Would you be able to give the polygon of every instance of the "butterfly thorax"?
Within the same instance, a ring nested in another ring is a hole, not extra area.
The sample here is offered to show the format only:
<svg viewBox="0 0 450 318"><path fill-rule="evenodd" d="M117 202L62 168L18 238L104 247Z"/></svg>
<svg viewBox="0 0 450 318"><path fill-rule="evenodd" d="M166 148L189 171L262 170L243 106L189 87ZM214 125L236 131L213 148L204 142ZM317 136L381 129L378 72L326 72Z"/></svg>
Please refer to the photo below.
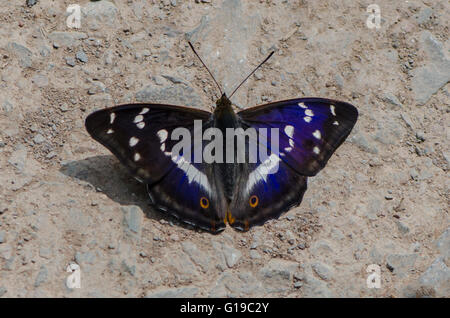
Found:
<svg viewBox="0 0 450 318"><path fill-rule="evenodd" d="M216 103L216 107L213 114L213 126L222 132L223 136L226 136L226 132L227 128L231 128L235 129L242 126L239 118L232 107L232 103L224 93ZM216 175L217 179L222 181L226 199L229 203L232 199L235 189L237 173L237 166L232 163L224 163L226 162L217 164ZM224 138L223 148L224 160L225 161L227 151L226 138Z"/></svg>

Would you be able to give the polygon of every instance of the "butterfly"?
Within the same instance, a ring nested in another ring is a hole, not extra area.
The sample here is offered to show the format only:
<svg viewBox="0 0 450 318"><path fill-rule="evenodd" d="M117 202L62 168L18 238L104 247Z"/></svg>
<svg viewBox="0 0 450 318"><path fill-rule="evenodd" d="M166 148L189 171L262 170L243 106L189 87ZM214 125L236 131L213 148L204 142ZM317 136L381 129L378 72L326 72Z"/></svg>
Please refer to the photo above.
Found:
<svg viewBox="0 0 450 318"><path fill-rule="evenodd" d="M213 112L179 106L147 103L121 105L96 111L86 118L85 125L89 134L113 153L135 178L146 185L152 206L158 210L176 217L182 221L216 234L224 230L227 224L240 231L246 231L256 225L261 225L270 219L278 218L281 214L300 204L307 187L307 178L315 175L324 168L328 160L350 133L357 120L358 110L349 103L323 98L302 98L279 101L242 110L235 112L229 97L223 92ZM265 133L258 135L244 135L240 144L245 146L239 158L240 149L233 138L227 139L221 143L213 143L218 147L209 153L222 152L225 157L235 160L199 161L193 156L211 149L212 137L194 140L200 129L202 133L214 128L225 136L227 131L244 132L253 129ZM174 150L181 138L170 138L179 133L180 128L189 133L185 137L189 142L187 148L175 154ZM265 151L266 156L259 156L250 160L250 150L254 144ZM272 52L246 79L250 77L273 53ZM271 142L276 139L276 148ZM240 87L241 83L230 96Z"/></svg>

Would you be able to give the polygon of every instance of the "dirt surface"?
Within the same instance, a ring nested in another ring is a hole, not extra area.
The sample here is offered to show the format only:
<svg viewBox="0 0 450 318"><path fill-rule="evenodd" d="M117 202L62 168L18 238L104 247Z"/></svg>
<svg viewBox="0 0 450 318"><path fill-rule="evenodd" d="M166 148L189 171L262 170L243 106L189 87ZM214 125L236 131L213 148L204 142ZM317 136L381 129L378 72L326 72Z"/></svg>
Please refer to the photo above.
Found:
<svg viewBox="0 0 450 318"><path fill-rule="evenodd" d="M381 10L380 29L367 27L369 1L239 1L123 0L91 2L81 1L81 29L68 29L66 8L75 1L41 0L31 7L18 0L1 3L0 16L0 297L166 297L227 296L268 297L385 297L450 297L449 159L450 115L449 1L375 1ZM274 48L275 56L244 85L232 100L241 108L266 102L304 96L335 98L355 104L361 115L351 135L332 157L326 168L311 180L301 205L275 220L242 234L229 228L217 236L191 228L152 210L144 187L132 178L107 150L90 138L84 127L84 119L91 111L112 105L137 101L166 102L210 109L218 95L216 87L187 44L186 37L193 39L199 52L227 93ZM66 287L67 265L75 263L81 267L81 289ZM381 288L367 288L367 268L371 263L380 266Z"/></svg>

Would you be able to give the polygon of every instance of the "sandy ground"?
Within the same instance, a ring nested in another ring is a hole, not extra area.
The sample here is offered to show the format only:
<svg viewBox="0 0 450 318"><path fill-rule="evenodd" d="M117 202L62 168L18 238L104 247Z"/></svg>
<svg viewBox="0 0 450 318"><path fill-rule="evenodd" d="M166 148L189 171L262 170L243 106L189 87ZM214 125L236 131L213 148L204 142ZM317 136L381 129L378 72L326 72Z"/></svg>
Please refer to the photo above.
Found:
<svg viewBox="0 0 450 318"><path fill-rule="evenodd" d="M0 18L0 297L198 297L202 296L293 297L450 297L449 160L450 116L449 1L374 1L381 10L381 28L368 29L366 10L373 0L347 1L239 1L123 0L91 2L81 0L81 29L68 29L66 8L75 1L41 0L29 8L20 0L1 2ZM107 150L90 138L84 128L84 119L91 111L116 104L137 101L167 102L209 109L217 97L217 89L188 46L185 37L190 37L222 86L228 91L274 48L275 56L244 85L232 101L243 108L269 101L306 96L336 98L356 105L361 115L352 133L320 174L310 180L302 205L279 218L243 234L229 228L217 236L191 228L151 209L144 186L136 182ZM81 269L81 289L66 287L67 265L77 263ZM368 266L374 264L380 271L381 288L367 288Z"/></svg>

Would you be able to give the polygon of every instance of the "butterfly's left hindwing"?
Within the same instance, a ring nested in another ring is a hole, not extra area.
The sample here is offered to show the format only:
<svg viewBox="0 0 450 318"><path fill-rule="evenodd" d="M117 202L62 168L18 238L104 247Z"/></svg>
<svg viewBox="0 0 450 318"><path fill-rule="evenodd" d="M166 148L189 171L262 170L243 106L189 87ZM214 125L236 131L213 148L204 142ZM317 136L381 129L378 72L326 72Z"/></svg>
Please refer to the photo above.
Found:
<svg viewBox="0 0 450 318"><path fill-rule="evenodd" d="M216 181L210 166L201 163L197 164L190 158L172 155L172 147L180 140L171 140L172 132L178 128L185 128L189 130L190 139L194 137L194 120L202 120L204 130L210 123L211 113L199 110L169 105L147 104L132 104L109 108L91 113L86 120L86 128L92 137L111 151L130 171L138 180L146 184L150 196L155 207L162 211L175 216L182 221L196 225L212 232L218 232L224 228L223 221L226 209L221 188ZM190 144L194 147L194 143L192 139ZM193 147L190 153L194 153Z"/></svg>

